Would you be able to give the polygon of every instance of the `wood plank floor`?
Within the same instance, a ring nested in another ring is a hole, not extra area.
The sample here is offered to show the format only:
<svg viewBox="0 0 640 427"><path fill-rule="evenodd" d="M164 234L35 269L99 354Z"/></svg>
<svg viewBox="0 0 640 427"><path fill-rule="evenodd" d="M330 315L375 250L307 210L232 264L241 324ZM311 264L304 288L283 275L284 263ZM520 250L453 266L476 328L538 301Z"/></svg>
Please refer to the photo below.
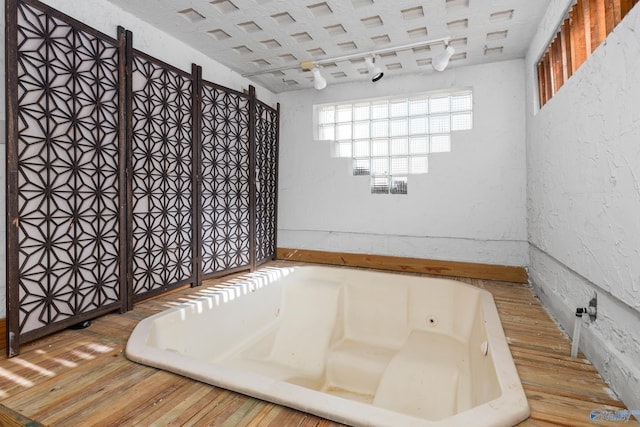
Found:
<svg viewBox="0 0 640 427"><path fill-rule="evenodd" d="M103 426L154 426L174 425L197 426L334 426L342 425L321 418L204 384L170 373L133 363L125 359L124 350L129 335L139 320L202 294L204 287L184 289L139 304L129 313L107 315L93 321L92 327L82 330L67 330L22 346L20 355L11 359L0 358L0 425ZM546 313L527 285L461 278L459 280L489 290L494 296L516 365L529 400L532 416L520 426L594 426L589 417L591 409L616 410L624 409L624 405L615 398L591 364L583 358L570 359L570 342ZM266 264L270 268L301 264L292 262L276 261ZM597 425L620 425L620 422L604 422ZM213 279L207 285L221 283Z"/></svg>

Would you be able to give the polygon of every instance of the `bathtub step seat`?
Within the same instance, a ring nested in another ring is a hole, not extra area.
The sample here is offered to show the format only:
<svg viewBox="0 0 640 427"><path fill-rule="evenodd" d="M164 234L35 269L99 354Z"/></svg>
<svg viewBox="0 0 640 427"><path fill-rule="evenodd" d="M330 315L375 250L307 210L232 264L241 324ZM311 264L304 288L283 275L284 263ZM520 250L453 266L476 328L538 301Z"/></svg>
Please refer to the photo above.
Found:
<svg viewBox="0 0 640 427"><path fill-rule="evenodd" d="M322 391L332 394L352 398L356 396L361 401L372 402L380 380L387 366L397 352L395 349L367 344L353 340L345 339L333 347L329 352L326 365L326 379L325 386Z"/></svg>
<svg viewBox="0 0 640 427"><path fill-rule="evenodd" d="M283 381L304 385L310 388L309 384L319 384L324 368L327 351L335 325L341 292L341 284L326 280L307 280L303 286L288 286L285 291L281 320L274 337L267 337L266 343L257 338L254 344L237 355L224 361L225 365L240 369L244 369Z"/></svg>
<svg viewBox="0 0 640 427"><path fill-rule="evenodd" d="M446 336L422 331L414 330L409 336L405 344L400 351L395 354L381 378L373 403L376 406L435 421L454 415L460 410L458 398L461 372L457 365L461 353L464 349L461 343Z"/></svg>

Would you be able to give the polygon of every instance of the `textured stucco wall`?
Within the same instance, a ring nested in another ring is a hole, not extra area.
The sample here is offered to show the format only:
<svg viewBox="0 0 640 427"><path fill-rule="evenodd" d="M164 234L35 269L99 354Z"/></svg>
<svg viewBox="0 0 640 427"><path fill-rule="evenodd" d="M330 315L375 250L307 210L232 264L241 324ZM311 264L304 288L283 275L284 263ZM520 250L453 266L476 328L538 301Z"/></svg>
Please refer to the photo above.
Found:
<svg viewBox="0 0 640 427"><path fill-rule="evenodd" d="M572 332L575 307L584 306L595 293L598 297L599 318L593 323L586 322L581 341L581 349L631 410L640 408L640 266L640 114L640 7L636 6L606 40L543 108L538 109L536 98L535 64L570 2L553 1L527 56L527 160L528 230L530 246L530 278L544 304L568 332Z"/></svg>
<svg viewBox="0 0 640 427"><path fill-rule="evenodd" d="M390 73L374 84L364 77L362 82L329 86L324 91L308 90L279 94L282 109L279 176L278 245L282 247L387 255L523 266L528 262L526 235L524 87L524 60L514 60L471 67L452 67L443 73L427 72L421 75L395 77ZM313 104L399 95L467 87L473 88L474 106L474 126L472 130L452 133L452 152L430 154L428 175L409 175L407 195L370 194L370 176L351 176L350 159L331 157L331 143L313 140Z"/></svg>

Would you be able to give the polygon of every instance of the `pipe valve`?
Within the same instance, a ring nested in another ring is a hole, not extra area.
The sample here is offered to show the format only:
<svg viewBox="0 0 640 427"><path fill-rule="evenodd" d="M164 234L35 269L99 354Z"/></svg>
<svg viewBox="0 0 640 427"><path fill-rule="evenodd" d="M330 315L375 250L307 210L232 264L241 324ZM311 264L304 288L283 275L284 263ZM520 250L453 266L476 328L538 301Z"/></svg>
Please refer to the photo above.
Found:
<svg viewBox="0 0 640 427"><path fill-rule="evenodd" d="M597 316L597 293L590 301L586 312L589 316L591 321L595 321Z"/></svg>
<svg viewBox="0 0 640 427"><path fill-rule="evenodd" d="M590 300L587 307L576 307L575 317L581 318L584 314L588 315L591 321L595 321L597 316L597 295Z"/></svg>

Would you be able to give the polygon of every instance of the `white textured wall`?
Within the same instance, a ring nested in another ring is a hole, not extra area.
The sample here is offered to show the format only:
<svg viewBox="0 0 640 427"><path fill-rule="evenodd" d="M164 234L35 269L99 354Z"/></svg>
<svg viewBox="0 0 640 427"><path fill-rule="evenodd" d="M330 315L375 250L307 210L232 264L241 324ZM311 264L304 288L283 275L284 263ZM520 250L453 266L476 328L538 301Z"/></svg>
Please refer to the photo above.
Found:
<svg viewBox="0 0 640 427"><path fill-rule="evenodd" d="M583 330L581 348L630 409L640 408L640 270L640 80L640 7L636 6L606 40L542 109L537 109L534 68L541 52L560 20L570 0L557 0L552 3L527 56L527 138L528 212L530 251L530 278L543 302L565 329L572 332L575 307L585 306L594 294L598 295L599 318Z"/></svg>
<svg viewBox="0 0 640 427"><path fill-rule="evenodd" d="M525 176L525 131L524 60L514 60L478 66L451 68L443 73L427 72L421 75L394 78L392 71L374 85L364 77L361 83L328 86L324 91L306 90L280 94L281 112L278 229L278 247L350 252L523 266L527 264ZM395 95L411 95L416 93L466 87L473 88L474 106L474 130L452 133L452 152L429 155L429 174L409 176L408 195L383 195L370 193L370 178L366 176L353 177L350 173L350 160L331 157L330 143L313 141L313 104Z"/></svg>
<svg viewBox="0 0 640 427"><path fill-rule="evenodd" d="M44 0L43 2L82 22L115 38L117 34L117 26L120 25L133 32L134 47L186 71L190 72L192 62L203 67L203 78L239 91L247 88L251 82L233 71L132 15L104 0ZM0 43L0 93L1 107L0 130L3 134L0 138L0 199L3 207L0 219L0 318L5 317L5 291L6 275L5 271L6 233L5 216L6 212L5 201L5 134L4 130L5 106L4 98L5 90L4 43ZM275 94L255 84L258 98L271 105L275 105ZM1 10L0 30L4 35L4 6Z"/></svg>

